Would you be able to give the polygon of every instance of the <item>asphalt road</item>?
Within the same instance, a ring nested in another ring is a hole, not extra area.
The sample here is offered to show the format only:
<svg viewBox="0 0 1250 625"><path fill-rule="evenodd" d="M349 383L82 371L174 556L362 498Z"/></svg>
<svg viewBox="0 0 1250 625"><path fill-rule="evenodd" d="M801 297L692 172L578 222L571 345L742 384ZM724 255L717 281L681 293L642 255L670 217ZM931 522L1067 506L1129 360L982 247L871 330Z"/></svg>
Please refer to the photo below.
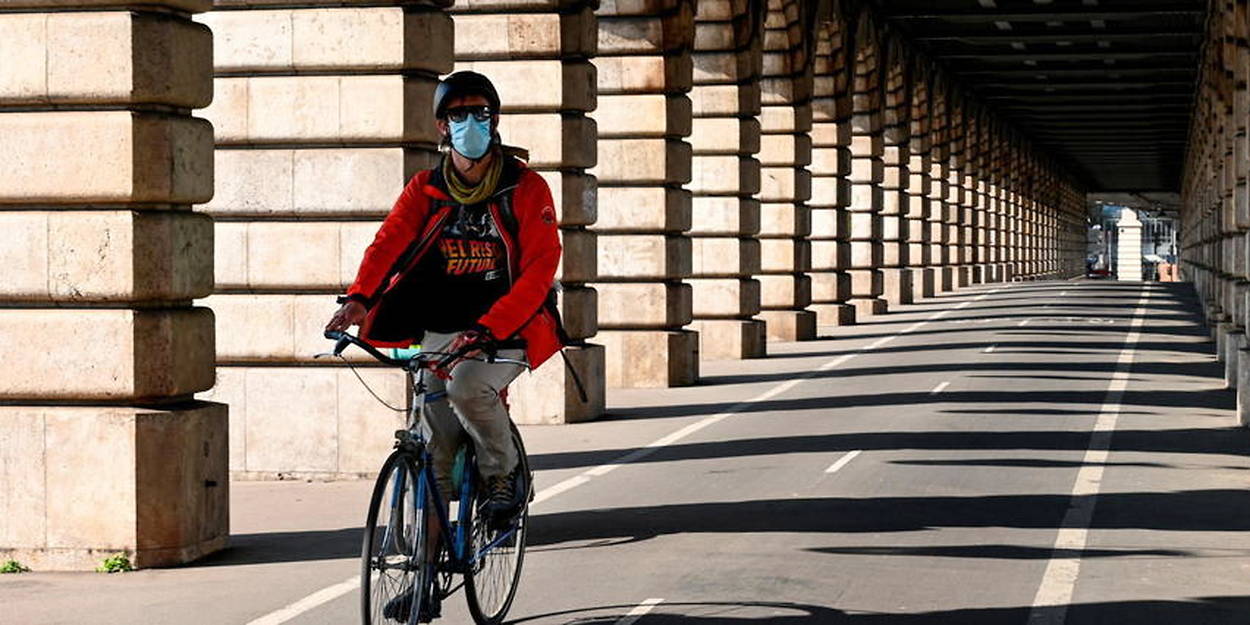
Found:
<svg viewBox="0 0 1250 625"><path fill-rule="evenodd" d="M1081 281L983 286L925 302L860 326L825 329L831 339L773 346L770 359L707 364L700 387L613 393L610 419L572 426L524 428L539 489L522 586L509 622L537 625L942 624L1250 623L1250 432L1236 427L1233 392L1222 389L1222 369L1185 286ZM358 596L351 583L370 483L233 483L233 548L194 566L121 575L33 573L0 577L0 623L348 624L356 622ZM459 595L446 604L442 623L471 623Z"/></svg>

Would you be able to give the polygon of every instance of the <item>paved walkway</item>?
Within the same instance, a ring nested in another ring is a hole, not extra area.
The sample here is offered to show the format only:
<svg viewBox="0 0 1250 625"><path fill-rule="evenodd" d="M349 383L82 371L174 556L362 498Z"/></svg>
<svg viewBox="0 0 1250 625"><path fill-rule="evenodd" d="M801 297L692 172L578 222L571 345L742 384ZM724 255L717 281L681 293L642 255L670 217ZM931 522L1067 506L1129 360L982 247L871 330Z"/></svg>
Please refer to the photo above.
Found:
<svg viewBox="0 0 1250 625"><path fill-rule="evenodd" d="M574 426L525 428L540 491L524 578L511 622L538 625L608 624L671 625L719 624L1034 623L1245 623L1250 621L1250 433L1235 426L1234 402L1185 286L1081 281L980 287L922 303L865 325L831 330L828 340L777 345L767 360L708 364L704 383L695 388L615 393L608 420ZM356 622L355 560L369 483L234 483L232 493L233 548L194 566L121 575L36 573L0 577L0 623L346 624ZM447 605L445 623L468 623L458 596Z"/></svg>

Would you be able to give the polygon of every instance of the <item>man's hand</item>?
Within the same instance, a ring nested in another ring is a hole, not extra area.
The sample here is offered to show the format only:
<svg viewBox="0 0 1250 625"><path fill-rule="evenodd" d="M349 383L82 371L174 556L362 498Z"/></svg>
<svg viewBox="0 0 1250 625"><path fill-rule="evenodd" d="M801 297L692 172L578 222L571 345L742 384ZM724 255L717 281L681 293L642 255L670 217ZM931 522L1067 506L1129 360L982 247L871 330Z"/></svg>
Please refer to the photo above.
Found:
<svg viewBox="0 0 1250 625"><path fill-rule="evenodd" d="M363 304L355 300L347 300L334 314L325 327L325 331L345 331L349 326L358 325L367 316L367 310Z"/></svg>
<svg viewBox="0 0 1250 625"><path fill-rule="evenodd" d="M482 354L484 349L495 341L487 332L471 329L460 332L446 349L447 353L454 354L465 348L470 348L451 361L438 367L435 372L440 377L449 376L452 371L459 363L467 359L475 358Z"/></svg>

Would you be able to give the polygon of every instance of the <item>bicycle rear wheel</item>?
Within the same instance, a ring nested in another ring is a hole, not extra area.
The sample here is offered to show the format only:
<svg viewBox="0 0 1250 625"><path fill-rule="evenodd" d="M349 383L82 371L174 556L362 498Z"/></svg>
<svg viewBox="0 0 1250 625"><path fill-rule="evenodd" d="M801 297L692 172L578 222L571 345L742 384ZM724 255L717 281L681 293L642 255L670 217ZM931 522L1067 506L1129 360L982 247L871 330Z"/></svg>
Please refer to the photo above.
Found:
<svg viewBox="0 0 1250 625"><path fill-rule="evenodd" d="M361 612L363 625L381 625L395 623L410 625L417 623L419 607L431 589L429 567L425 566L427 542L427 522L430 510L429 489L408 453L396 451L386 460L379 474L369 506L362 547L361 566Z"/></svg>
<svg viewBox="0 0 1250 625"><path fill-rule="evenodd" d="M517 448L524 491L521 497L521 508L511 525L501 530L492 527L491 520L482 512L486 494L480 488L476 489L470 520L470 563L464 576L468 605L472 616L478 625L498 625L502 623L515 597L524 558L528 524L528 508L532 493L532 481L526 453L518 431L513 424L512 429L513 440Z"/></svg>

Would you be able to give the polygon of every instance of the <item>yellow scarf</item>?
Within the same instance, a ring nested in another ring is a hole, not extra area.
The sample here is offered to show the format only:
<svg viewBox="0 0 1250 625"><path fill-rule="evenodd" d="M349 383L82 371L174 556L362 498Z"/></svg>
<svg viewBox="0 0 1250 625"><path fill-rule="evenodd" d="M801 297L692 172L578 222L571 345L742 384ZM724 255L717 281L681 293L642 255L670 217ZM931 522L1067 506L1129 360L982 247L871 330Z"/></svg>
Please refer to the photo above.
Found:
<svg viewBox="0 0 1250 625"><path fill-rule="evenodd" d="M452 199L463 205L471 205L481 203L494 194L502 173L504 156L499 149L495 149L493 158L485 174L479 183L475 185L471 185L465 182L455 170L450 152L443 158L442 172Z"/></svg>

